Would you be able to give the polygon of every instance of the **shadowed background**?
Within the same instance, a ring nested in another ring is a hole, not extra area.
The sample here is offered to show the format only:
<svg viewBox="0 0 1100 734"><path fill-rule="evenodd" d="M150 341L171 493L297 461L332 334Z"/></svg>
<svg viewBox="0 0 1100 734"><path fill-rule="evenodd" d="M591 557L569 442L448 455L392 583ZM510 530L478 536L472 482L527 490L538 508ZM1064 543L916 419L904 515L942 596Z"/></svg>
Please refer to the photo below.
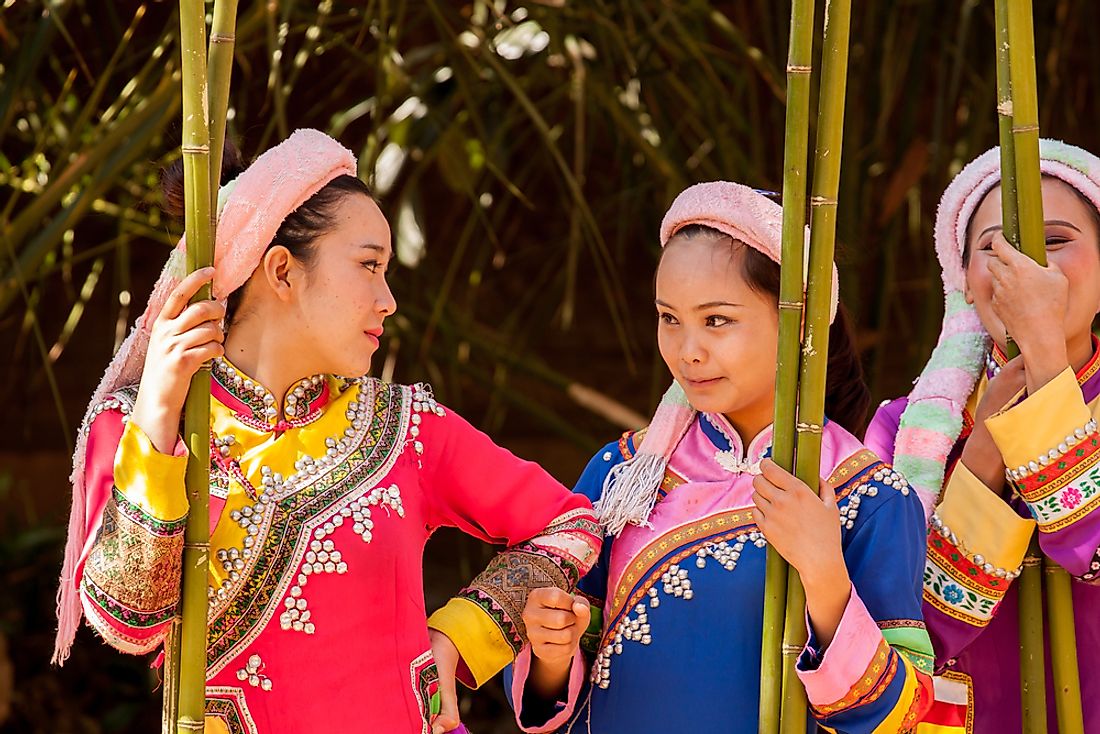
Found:
<svg viewBox="0 0 1100 734"><path fill-rule="evenodd" d="M507 446L571 484L590 455L650 411L669 378L655 351L652 282L660 217L677 192L696 181L723 178L779 190L789 4L772 0L585 2L241 0L229 131L250 158L300 127L319 127L352 149L392 224L400 265L390 277L400 308L389 324L373 373L404 382L428 380L440 399ZM71 660L60 672L47 666L54 628L53 600L69 501L67 478L72 438L94 385L137 314L182 226L159 213L158 170L179 155L178 19L174 2L0 0L0 333L4 429L0 434L0 732L60 734L157 731L159 718L157 680L147 658L122 657L82 630ZM853 314L869 383L876 400L905 392L938 333L943 303L930 235L937 198L954 171L997 140L992 3L975 0L896 0L860 4L854 11L838 237L842 295ZM1100 26L1100 6L1088 0L1052 0L1035 4L1042 133L1100 151L1100 47L1087 31ZM430 542L425 564L428 607L436 607L482 567L492 550L455 532L441 532ZM476 734L516 731L496 682L464 700L464 719Z"/></svg>

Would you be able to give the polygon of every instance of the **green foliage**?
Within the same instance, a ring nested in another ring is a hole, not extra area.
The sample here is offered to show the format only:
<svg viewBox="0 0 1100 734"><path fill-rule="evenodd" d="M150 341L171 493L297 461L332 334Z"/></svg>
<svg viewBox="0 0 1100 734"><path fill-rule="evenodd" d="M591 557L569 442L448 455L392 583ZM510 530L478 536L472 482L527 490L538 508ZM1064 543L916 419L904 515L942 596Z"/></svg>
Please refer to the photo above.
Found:
<svg viewBox="0 0 1100 734"><path fill-rule="evenodd" d="M789 3L752 0L735 2L403 0L241 1L229 131L252 156L299 126L328 130L355 151L392 224L403 266L392 277L400 307L378 365L379 373L401 380L431 380L439 396L483 427L513 437L554 437L571 447L557 471L571 482L583 457L635 418L651 409L668 378L654 350L651 286L659 218L674 195L688 183L722 177L774 190L780 186ZM158 210L157 172L179 153L178 23L173 3L0 0L0 333L7 347L0 398L9 415L2 448L65 450L100 371L132 322L181 227ZM838 229L842 293L854 314L873 391L879 399L904 392L937 335L942 305L930 230L939 193L960 165L997 141L993 8L976 0L904 0L860 3L854 10ZM1099 151L1100 48L1085 35L1100 24L1100 6L1087 0L1036 3L1039 104L1043 132ZM32 609L49 616L45 591ZM52 565L40 561L39 572L52 584Z"/></svg>

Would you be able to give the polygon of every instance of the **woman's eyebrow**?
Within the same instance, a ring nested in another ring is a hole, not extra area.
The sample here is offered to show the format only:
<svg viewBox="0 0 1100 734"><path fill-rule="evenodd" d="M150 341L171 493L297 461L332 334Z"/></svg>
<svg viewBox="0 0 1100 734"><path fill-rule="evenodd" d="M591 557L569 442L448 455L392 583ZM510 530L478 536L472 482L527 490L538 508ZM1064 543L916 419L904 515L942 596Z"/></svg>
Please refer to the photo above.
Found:
<svg viewBox="0 0 1100 734"><path fill-rule="evenodd" d="M1062 220L1046 220L1043 224L1046 226L1050 225L1065 226L1078 232L1082 232L1078 227L1070 222ZM1002 225L995 225L985 229L980 233L979 238L983 237L990 232L1002 229Z"/></svg>
<svg viewBox="0 0 1100 734"><path fill-rule="evenodd" d="M743 304L721 301L713 301L695 306L694 310L699 311L717 307L741 307ZM658 306L675 310L671 305L664 302L657 298L654 303Z"/></svg>
<svg viewBox="0 0 1100 734"><path fill-rule="evenodd" d="M1078 232L1082 231L1075 225L1070 222L1062 220L1046 220L1044 224L1047 225L1053 225L1064 226L1072 229Z"/></svg>

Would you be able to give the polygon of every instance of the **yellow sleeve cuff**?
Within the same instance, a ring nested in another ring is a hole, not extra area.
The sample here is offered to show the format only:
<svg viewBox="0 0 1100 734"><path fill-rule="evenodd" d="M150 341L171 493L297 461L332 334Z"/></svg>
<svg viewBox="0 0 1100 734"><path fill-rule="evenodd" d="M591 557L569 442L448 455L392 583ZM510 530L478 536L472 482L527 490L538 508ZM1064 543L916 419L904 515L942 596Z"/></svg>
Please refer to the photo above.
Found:
<svg viewBox="0 0 1100 734"><path fill-rule="evenodd" d="M139 506L146 513L157 520L170 521L178 520L187 515L189 505L186 494L185 475L188 453L183 441L178 441L172 455L158 452L148 437L132 420L126 424L114 461L114 485L128 501Z"/></svg>
<svg viewBox="0 0 1100 734"><path fill-rule="evenodd" d="M469 687L478 688L514 660L514 653L498 626L484 610L472 601L462 598L451 598L448 603L431 615L428 620L428 627L446 634L456 646L472 676L474 681L461 681Z"/></svg>
<svg viewBox="0 0 1100 734"><path fill-rule="evenodd" d="M984 556L986 562L1003 569L1016 569L1021 564L1035 527L1034 520L1021 517L1000 497L981 482L962 462L958 462L950 478L936 513L941 522L950 529L969 553Z"/></svg>
<svg viewBox="0 0 1100 734"><path fill-rule="evenodd" d="M1068 366L1063 372L1021 402L988 418L985 424L1009 468L1025 465L1055 447L1076 429L1084 426L1092 417L1084 401L1073 371Z"/></svg>

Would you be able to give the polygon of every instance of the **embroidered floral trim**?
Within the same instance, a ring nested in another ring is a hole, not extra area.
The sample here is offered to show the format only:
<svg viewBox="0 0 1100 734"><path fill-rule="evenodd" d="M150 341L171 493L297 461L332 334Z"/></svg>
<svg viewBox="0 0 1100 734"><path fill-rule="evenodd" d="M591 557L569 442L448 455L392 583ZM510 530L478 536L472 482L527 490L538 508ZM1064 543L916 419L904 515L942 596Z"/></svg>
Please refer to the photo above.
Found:
<svg viewBox="0 0 1100 734"><path fill-rule="evenodd" d="M982 627L988 625L1005 591L991 592L954 576L941 566L936 554L930 553L924 572L924 599L937 609L951 617L975 626Z"/></svg>
<svg viewBox="0 0 1100 734"><path fill-rule="evenodd" d="M414 696L418 704L422 719L421 734L427 734L431 731L430 724L431 718L441 710L441 695L439 689L439 677L437 667L430 650L423 653L410 663L410 681Z"/></svg>
<svg viewBox="0 0 1100 734"><path fill-rule="evenodd" d="M243 689L239 688L221 686L217 687L209 686L206 691L205 715L219 719L225 724L229 734L258 734L258 730L249 710L245 698Z"/></svg>
<svg viewBox="0 0 1100 734"><path fill-rule="evenodd" d="M172 619L176 613L178 599L164 608L146 611L132 608L127 606L100 588L86 575L82 581L82 590L97 607L118 623L134 629L145 629L155 627Z"/></svg>
<svg viewBox="0 0 1100 734"><path fill-rule="evenodd" d="M869 704L880 698L897 674L899 659L883 638L863 674L839 701L820 706L811 706L814 715L820 718L862 705Z"/></svg>
<svg viewBox="0 0 1100 734"><path fill-rule="evenodd" d="M169 534L154 534L145 525L122 512L114 495L106 505L101 526L84 568L84 584L91 598L101 605L105 612L125 624L133 624L132 618L147 625L157 624L171 617L180 594L180 575L183 540L182 531ZM148 618L134 618L135 614L152 616Z"/></svg>
<svg viewBox="0 0 1100 734"><path fill-rule="evenodd" d="M1095 436L1088 441L1091 452L1080 456L1075 465L1069 467L1068 462L1058 462L1054 470L1062 469L1062 473L1047 484L1035 484L1023 496L1043 533L1055 532L1071 525L1100 507L1100 449L1100 437ZM1046 474L1042 471L1032 476L1037 480Z"/></svg>
<svg viewBox="0 0 1100 734"><path fill-rule="evenodd" d="M497 554L467 588L463 589L458 596L467 599L482 608L494 622L516 655L527 641L526 629L522 620L522 614L529 592L535 589L552 586L568 590L573 588L580 575L576 568L561 559L530 544L520 544Z"/></svg>
<svg viewBox="0 0 1100 734"><path fill-rule="evenodd" d="M1078 578L1085 583L1096 584L1100 578L1100 550L1099 548L1090 562L1088 570Z"/></svg>

